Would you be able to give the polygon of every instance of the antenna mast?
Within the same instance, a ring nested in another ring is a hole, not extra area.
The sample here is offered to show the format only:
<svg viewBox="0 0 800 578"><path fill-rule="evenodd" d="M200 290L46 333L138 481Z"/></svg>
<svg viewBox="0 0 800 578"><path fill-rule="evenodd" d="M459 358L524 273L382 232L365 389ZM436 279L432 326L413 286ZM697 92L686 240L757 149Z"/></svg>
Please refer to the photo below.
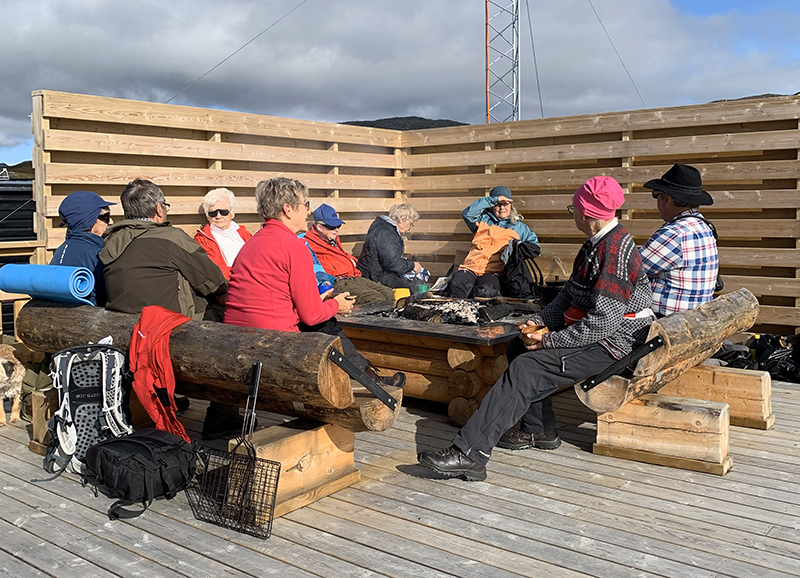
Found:
<svg viewBox="0 0 800 578"><path fill-rule="evenodd" d="M486 123L494 122L515 121L520 119L519 91L519 0L486 0Z"/></svg>

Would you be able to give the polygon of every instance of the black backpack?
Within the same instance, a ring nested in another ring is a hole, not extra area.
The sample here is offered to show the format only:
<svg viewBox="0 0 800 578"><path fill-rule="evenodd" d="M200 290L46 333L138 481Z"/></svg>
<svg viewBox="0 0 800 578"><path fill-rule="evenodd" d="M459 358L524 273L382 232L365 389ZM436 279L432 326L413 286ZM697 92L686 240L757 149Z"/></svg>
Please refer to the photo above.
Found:
<svg viewBox="0 0 800 578"><path fill-rule="evenodd" d="M194 446L171 432L147 428L137 431L129 435L105 441L91 447L86 451L83 483L92 485L97 491L117 500L108 510L110 520L135 517L143 513L156 498L171 499L186 487L195 475L197 454ZM142 510L126 510L125 507L141 503Z"/></svg>
<svg viewBox="0 0 800 578"><path fill-rule="evenodd" d="M541 295L541 289L543 282L543 275L535 260L541 253L541 249L538 244L531 242L515 242L511 253L500 277L501 291L503 296L525 299L538 299Z"/></svg>

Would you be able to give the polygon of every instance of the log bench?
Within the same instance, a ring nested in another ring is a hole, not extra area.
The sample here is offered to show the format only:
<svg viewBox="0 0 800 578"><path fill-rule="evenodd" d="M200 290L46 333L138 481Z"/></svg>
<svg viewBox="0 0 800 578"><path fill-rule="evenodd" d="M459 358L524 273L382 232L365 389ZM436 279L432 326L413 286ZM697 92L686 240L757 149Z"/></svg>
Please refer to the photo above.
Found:
<svg viewBox="0 0 800 578"><path fill-rule="evenodd" d="M394 412L369 393L327 357L332 347L342 350L339 337L315 333L296 333L239 327L208 321L189 321L172 330L169 342L177 392L193 398L243 406L248 394L251 368L255 360L263 363L256 408L299 418L283 424L262 429L254 433L253 440L258 456L282 463L275 515L282 515L358 481L360 474L353 465L354 433L358 431L383 431L391 427L399 414L403 391L398 388L385 388L398 403ZM16 322L18 336L29 349L50 353L73 346L98 341L110 335L115 346L127 352L133 328L140 316L108 311L101 308L33 299L22 308ZM39 421L52 411L52 402L42 398L35 407ZM31 450L40 452L42 439L32 440Z"/></svg>

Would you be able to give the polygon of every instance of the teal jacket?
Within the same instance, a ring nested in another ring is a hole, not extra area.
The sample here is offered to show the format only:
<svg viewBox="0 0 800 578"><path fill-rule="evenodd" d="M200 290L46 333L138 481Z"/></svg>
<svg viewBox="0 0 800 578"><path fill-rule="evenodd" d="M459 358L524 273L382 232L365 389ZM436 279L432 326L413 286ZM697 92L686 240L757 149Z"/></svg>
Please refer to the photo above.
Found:
<svg viewBox="0 0 800 578"><path fill-rule="evenodd" d="M491 226L497 226L502 228L514 230L519 236L519 240L523 242L531 241L538 244L538 237L530 228L521 221L514 223L509 219L498 219L491 210L497 203L497 197L481 197L470 204L467 208L462 211L462 217L472 233L476 233L478 223L484 222Z"/></svg>

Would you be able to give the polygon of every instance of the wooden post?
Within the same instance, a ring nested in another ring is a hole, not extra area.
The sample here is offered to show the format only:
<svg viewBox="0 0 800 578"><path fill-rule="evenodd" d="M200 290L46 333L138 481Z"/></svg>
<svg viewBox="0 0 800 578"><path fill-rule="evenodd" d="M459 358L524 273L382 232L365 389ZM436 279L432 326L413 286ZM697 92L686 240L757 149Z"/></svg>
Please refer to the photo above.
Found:
<svg viewBox="0 0 800 578"><path fill-rule="evenodd" d="M724 475L732 466L732 459L729 455L729 407L724 403L651 394L647 394L636 399L613 412L598 415L597 442L594 446L594 453L649 463Z"/></svg>
<svg viewBox="0 0 800 578"><path fill-rule="evenodd" d="M52 389L41 391L34 391L30 396L31 422L31 439L29 442L29 450L40 455L45 455L46 448L50 441L50 437L48 427L48 420L51 418L57 407L58 397L56 390Z"/></svg>
<svg viewBox="0 0 800 578"><path fill-rule="evenodd" d="M357 482L360 478L360 472L354 468L354 435L352 431L335 425L308 420L297 419L254 432L252 438L257 457L279 462L281 465L274 516L279 517ZM229 440L229 451L233 450L237 440Z"/></svg>
<svg viewBox="0 0 800 578"><path fill-rule="evenodd" d="M730 425L763 429L771 428L775 420L771 403L771 375L767 372L703 365L699 365L690 369L660 389L658 394L722 402L727 403L730 408Z"/></svg>

